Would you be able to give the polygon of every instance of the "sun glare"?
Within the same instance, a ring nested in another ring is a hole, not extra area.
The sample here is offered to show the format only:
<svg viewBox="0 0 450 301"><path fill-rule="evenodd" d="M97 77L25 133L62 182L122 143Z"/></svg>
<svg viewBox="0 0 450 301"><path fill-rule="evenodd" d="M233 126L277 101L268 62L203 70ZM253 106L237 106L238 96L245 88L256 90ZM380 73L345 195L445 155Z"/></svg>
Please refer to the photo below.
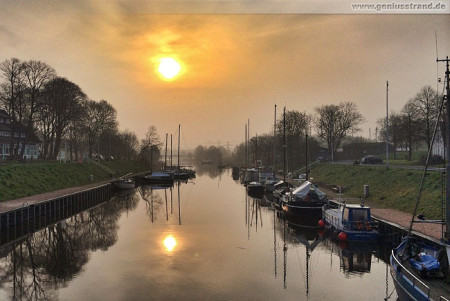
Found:
<svg viewBox="0 0 450 301"><path fill-rule="evenodd" d="M174 79L179 73L181 69L181 67L179 63L174 59L170 57L167 57L160 59L158 70L158 71L162 76L164 79L169 80Z"/></svg>
<svg viewBox="0 0 450 301"><path fill-rule="evenodd" d="M175 238L172 236L167 236L164 241L164 245L168 252L172 252L177 244Z"/></svg>

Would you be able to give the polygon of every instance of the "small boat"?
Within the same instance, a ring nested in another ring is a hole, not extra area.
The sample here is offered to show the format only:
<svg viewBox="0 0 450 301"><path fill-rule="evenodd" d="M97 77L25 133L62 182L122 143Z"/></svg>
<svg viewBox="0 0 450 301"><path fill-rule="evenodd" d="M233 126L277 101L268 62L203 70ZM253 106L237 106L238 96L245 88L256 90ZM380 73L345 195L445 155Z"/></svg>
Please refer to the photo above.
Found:
<svg viewBox="0 0 450 301"><path fill-rule="evenodd" d="M253 181L254 182L250 182L247 186L247 192L249 196L253 197L260 198L264 195L265 191L264 187L261 183Z"/></svg>
<svg viewBox="0 0 450 301"><path fill-rule="evenodd" d="M144 176L143 178L145 182L150 184L165 183L173 183L174 181L173 175L172 174L167 172L158 171L156 172L151 172L151 173Z"/></svg>
<svg viewBox="0 0 450 301"><path fill-rule="evenodd" d="M322 213L322 207L327 203L327 197L325 193L318 189L316 185L306 180L304 183L292 191L293 192L288 192L281 197L282 204L283 210L286 214L297 216L312 216L317 217L317 222L320 218Z"/></svg>
<svg viewBox="0 0 450 301"><path fill-rule="evenodd" d="M370 207L363 204L347 204L344 202L339 202L337 208L333 208L328 204L323 206L322 219L318 224L333 232L338 234L338 238L340 241L367 242L373 242L379 239L379 234L377 230L377 223L373 221L371 216Z"/></svg>
<svg viewBox="0 0 450 301"><path fill-rule="evenodd" d="M119 190L126 190L135 188L135 182L133 179L127 178L121 178L114 182L113 183L114 187Z"/></svg>

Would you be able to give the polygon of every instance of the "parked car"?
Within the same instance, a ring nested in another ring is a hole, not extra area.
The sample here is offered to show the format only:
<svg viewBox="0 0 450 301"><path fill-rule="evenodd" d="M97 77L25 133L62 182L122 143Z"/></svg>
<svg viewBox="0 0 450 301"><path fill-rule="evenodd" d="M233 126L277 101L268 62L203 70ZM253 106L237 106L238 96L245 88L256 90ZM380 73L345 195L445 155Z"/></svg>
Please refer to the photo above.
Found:
<svg viewBox="0 0 450 301"><path fill-rule="evenodd" d="M372 155L365 155L361 160L361 164L383 164L383 160L380 157Z"/></svg>

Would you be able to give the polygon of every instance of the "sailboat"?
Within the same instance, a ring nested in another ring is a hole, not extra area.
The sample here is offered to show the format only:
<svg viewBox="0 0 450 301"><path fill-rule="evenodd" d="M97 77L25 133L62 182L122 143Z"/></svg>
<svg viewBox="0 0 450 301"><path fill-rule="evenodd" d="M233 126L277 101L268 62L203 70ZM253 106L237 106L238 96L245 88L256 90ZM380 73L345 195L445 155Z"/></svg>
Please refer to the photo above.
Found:
<svg viewBox="0 0 450 301"><path fill-rule="evenodd" d="M449 300L450 296L450 270L449 266L450 250L450 161L450 149L449 145L450 139L450 115L449 60L447 55L446 60L436 60L446 62L446 96L447 118L445 133L447 137L446 164L446 221L426 221L415 218L427 169L432 147L429 150L415 207L408 233L399 246L393 249L390 257L391 275L393 279L399 300L401 301L412 300L416 301L429 300ZM446 225L446 231L441 240L435 242L428 240L423 240L412 235L412 230L413 224L421 222L434 222ZM432 142L434 141L437 130L437 123L435 126ZM444 102L442 102L440 113L444 107Z"/></svg>

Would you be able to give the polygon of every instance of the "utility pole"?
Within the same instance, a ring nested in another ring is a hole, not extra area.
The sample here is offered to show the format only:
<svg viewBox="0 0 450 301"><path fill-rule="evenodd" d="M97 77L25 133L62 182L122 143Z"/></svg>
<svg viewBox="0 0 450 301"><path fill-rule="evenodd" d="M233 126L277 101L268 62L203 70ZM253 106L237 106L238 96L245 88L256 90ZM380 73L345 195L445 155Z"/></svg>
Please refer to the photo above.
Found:
<svg viewBox="0 0 450 301"><path fill-rule="evenodd" d="M446 155L447 160L446 165L446 209L447 207L446 214L446 227L445 238L450 241L450 186L450 165L449 161L450 157L450 131L450 89L450 82L449 59L447 55L446 59L441 60L437 59L436 62L446 62L446 73L445 71L446 79L446 109L447 107L446 114L447 119L446 136L446 148L447 146Z"/></svg>
<svg viewBox="0 0 450 301"><path fill-rule="evenodd" d="M389 122L388 111L388 98L389 84L387 80L386 82L386 169L390 168L389 167L389 146L388 142L389 138Z"/></svg>

